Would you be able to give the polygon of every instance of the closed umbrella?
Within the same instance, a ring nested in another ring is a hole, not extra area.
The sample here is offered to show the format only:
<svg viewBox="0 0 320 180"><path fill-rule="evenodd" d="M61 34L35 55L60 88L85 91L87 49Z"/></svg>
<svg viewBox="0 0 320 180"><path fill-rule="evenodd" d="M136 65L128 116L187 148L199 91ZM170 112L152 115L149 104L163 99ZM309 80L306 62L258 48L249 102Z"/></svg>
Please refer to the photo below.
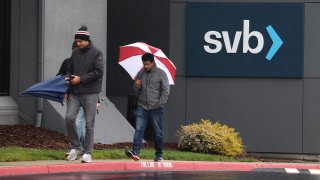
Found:
<svg viewBox="0 0 320 180"><path fill-rule="evenodd" d="M21 93L21 95L30 95L43 98L54 101L59 102L63 105L63 99L68 87L67 88L67 83L64 76L58 75L56 76L51 78L47 80L33 85L28 88Z"/></svg>

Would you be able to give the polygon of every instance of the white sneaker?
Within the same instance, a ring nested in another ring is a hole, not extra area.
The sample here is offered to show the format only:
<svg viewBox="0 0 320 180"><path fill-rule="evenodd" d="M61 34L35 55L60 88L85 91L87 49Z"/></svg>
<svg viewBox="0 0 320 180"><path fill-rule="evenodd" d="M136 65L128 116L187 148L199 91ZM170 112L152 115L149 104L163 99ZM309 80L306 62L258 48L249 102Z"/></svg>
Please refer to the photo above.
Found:
<svg viewBox="0 0 320 180"><path fill-rule="evenodd" d="M73 161L77 159L77 157L81 152L81 150L71 149L66 158L66 160L71 161Z"/></svg>
<svg viewBox="0 0 320 180"><path fill-rule="evenodd" d="M88 163L92 162L92 159L91 154L86 153L82 156L81 161L83 163Z"/></svg>

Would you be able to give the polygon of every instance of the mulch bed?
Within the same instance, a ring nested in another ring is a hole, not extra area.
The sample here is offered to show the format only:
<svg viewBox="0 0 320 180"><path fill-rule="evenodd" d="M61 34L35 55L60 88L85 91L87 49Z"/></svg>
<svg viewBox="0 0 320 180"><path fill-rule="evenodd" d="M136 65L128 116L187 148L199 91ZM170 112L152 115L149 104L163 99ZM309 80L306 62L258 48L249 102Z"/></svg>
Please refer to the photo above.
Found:
<svg viewBox="0 0 320 180"><path fill-rule="evenodd" d="M44 149L63 150L68 148L69 139L67 135L62 133L50 130L45 128L41 128L35 127L31 125L0 125L0 147L7 147L11 146L32 148L39 149ZM132 146L131 142L126 143L108 144L95 144L95 149L117 149L115 148L121 149ZM165 143L164 146L165 149L178 149L177 144L173 143ZM142 148L153 148L153 142L147 142L149 143L144 143Z"/></svg>

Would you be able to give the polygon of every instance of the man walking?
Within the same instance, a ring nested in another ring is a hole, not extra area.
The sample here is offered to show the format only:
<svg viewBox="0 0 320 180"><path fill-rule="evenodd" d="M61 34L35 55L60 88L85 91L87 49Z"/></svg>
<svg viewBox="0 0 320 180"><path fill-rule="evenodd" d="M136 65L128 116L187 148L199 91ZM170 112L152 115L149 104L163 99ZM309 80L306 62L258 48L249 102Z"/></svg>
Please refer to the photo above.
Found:
<svg viewBox="0 0 320 180"><path fill-rule="evenodd" d="M81 145L81 147L82 147L84 143L85 131L85 119L83 109L84 108L80 107L79 112L77 116L76 121L75 121L77 129L77 133L79 137ZM64 59L59 69L59 71L57 75L60 75L65 76L68 70L68 68L70 61L71 58L69 57L65 59ZM77 43L75 40L72 45L72 51L76 49L77 47ZM69 100L68 99L69 94L69 90L67 90L67 92L65 96L65 101ZM69 153L68 151L65 156L66 158L69 154ZM70 146L69 147L70 149Z"/></svg>
<svg viewBox="0 0 320 180"><path fill-rule="evenodd" d="M94 142L94 128L96 111L96 107L99 91L101 93L103 72L103 65L104 65L102 52L94 46L90 39L90 34L87 29L87 27L83 25L75 34L75 40L77 43L78 48L73 51L68 68L67 75L67 80L71 84L66 114L66 124L70 140L71 150L66 159L70 161L76 160L78 156L83 153L81 160L83 162L92 162L91 154L93 150ZM83 152L82 152L80 143L77 132L75 121L80 107L83 107L86 123L85 140L83 146Z"/></svg>
<svg viewBox="0 0 320 180"><path fill-rule="evenodd" d="M154 132L154 139L155 157L154 161L162 161L163 147L163 134L162 125L163 111L164 105L167 101L169 95L170 89L168 79L164 71L158 68L155 63L153 54L149 53L145 53L142 57L142 60L144 68L137 74L136 79L134 83L134 88L137 94L138 98L138 106L136 110L136 128L134 136L133 145L132 150L126 149L125 154L136 161L140 160L139 155L143 137L149 119L153 126Z"/></svg>

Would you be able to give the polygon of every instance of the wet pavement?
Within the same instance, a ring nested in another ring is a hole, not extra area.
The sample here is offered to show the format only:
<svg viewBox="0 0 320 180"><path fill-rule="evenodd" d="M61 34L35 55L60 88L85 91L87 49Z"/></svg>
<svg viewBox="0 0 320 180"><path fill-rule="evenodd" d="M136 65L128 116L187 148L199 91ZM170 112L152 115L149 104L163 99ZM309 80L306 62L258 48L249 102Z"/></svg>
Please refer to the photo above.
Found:
<svg viewBox="0 0 320 180"><path fill-rule="evenodd" d="M270 179L274 180L281 179L320 179L320 163L282 163L260 162L213 162L191 161L170 161L156 162L149 160L135 162L131 160L96 160L92 163L80 163L80 161L46 161L12 162L0 162L0 180L4 179L13 180L23 179L48 180L68 179L72 180L111 179L183 179L187 180L218 179L231 179L235 180L240 179L250 180L263 179Z"/></svg>
<svg viewBox="0 0 320 180"><path fill-rule="evenodd" d="M212 180L216 179L223 180L281 180L285 179L292 180L316 180L320 179L319 175L306 174L302 173L271 172L250 172L236 171L238 172L230 171L192 171L168 171L162 172L119 172L115 173L107 172L88 172L82 173L59 173L36 175L32 175L4 176L0 177L1 180L56 180L61 179L76 180L102 180L106 179L137 180L161 180L159 179L171 180L169 179L176 180L180 179L187 180Z"/></svg>

